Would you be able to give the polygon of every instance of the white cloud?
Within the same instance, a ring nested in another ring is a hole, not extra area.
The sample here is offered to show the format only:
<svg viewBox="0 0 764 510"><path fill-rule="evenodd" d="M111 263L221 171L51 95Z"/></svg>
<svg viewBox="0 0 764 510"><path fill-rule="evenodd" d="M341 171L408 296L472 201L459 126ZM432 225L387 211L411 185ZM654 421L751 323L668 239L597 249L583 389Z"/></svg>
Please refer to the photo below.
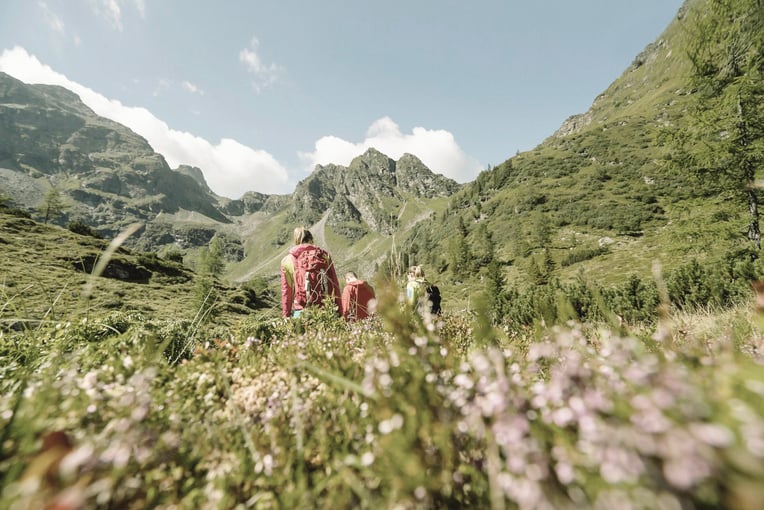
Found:
<svg viewBox="0 0 764 510"><path fill-rule="evenodd" d="M113 27L119 31L123 31L122 18L122 8L121 4L132 4L138 12L141 18L145 18L146 8L144 0L90 0L91 4L98 15L106 19Z"/></svg>
<svg viewBox="0 0 764 510"><path fill-rule="evenodd" d="M315 151L310 153L300 153L301 159L307 163L311 169L317 164L325 165L331 163L347 166L352 159L372 147L396 160L406 153L414 154L432 171L461 182L472 181L482 169L480 163L463 152L450 132L443 130L429 130L422 127L415 127L410 134L403 134L396 123L387 116L374 121L367 131L366 137L362 142L354 143L332 136L321 137L315 144Z"/></svg>
<svg viewBox="0 0 764 510"><path fill-rule="evenodd" d="M152 96L157 97L172 86L172 81L167 79L161 78L158 82L152 93Z"/></svg>
<svg viewBox="0 0 764 510"><path fill-rule="evenodd" d="M204 95L204 90L200 88L194 84L188 81L183 81L181 85L186 90L194 94Z"/></svg>
<svg viewBox="0 0 764 510"><path fill-rule="evenodd" d="M259 40L253 37L248 47L239 51L239 60L244 64L246 68L255 78L252 84L257 93L261 92L266 88L276 82L278 75L282 70L281 67L273 63L266 65L262 60L258 52Z"/></svg>
<svg viewBox="0 0 764 510"><path fill-rule="evenodd" d="M59 85L75 92L97 114L123 124L147 139L152 148L164 156L170 166L174 168L181 164L196 166L201 169L210 188L218 194L237 199L245 192L252 190L270 194L291 192L294 184L289 182L286 169L266 151L253 149L234 140L224 139L215 145L202 138L189 133L173 130L145 108L125 106L116 100L112 100L55 72L20 46L0 53L0 71L5 72L26 83L39 83Z"/></svg>
<svg viewBox="0 0 764 510"><path fill-rule="evenodd" d="M37 3L42 12L43 17L48 26L50 27L53 32L63 36L66 34L65 26L63 21L49 6L46 2L41 1Z"/></svg>
<svg viewBox="0 0 764 510"><path fill-rule="evenodd" d="M157 81L151 96L157 97L176 87L176 83L173 80L162 78ZM191 82L185 80L179 83L179 87L192 94L204 95L204 90Z"/></svg>

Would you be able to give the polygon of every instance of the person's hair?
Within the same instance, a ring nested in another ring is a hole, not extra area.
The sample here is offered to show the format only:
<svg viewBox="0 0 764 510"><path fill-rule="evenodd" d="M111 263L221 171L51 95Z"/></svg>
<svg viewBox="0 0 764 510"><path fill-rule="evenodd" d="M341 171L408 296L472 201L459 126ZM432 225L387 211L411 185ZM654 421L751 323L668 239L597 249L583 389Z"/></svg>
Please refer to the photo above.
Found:
<svg viewBox="0 0 764 510"><path fill-rule="evenodd" d="M411 266L408 271L408 274L416 278L423 278L425 275L423 268L421 266L415 265L416 266Z"/></svg>
<svg viewBox="0 0 764 510"><path fill-rule="evenodd" d="M310 231L305 227L301 226L295 228L293 234L294 244L297 245L307 243L313 243L313 237Z"/></svg>
<svg viewBox="0 0 764 510"><path fill-rule="evenodd" d="M347 271L345 275L345 279L357 279L357 276L355 272L351 271Z"/></svg>

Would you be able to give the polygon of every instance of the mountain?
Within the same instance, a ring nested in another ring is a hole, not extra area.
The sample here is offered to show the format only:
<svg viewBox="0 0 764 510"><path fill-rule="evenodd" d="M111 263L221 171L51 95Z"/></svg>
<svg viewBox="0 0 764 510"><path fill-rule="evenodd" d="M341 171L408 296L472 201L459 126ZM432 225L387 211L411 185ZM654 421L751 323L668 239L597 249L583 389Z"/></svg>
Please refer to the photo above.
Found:
<svg viewBox="0 0 764 510"><path fill-rule="evenodd" d="M238 233L244 241L244 257L229 266L229 278L241 281L256 275L277 275L280 261L291 243L292 230L298 225L308 226L318 244L328 247L333 255L338 271L353 270L370 277L379 269L395 246L396 240L404 237L418 224L427 222L432 216L442 211L448 199L462 187L454 181L433 172L412 154L403 154L398 162L372 148L351 161L347 167L339 165L318 165L310 175L298 183L293 194L283 197L279 207L265 208L235 219Z"/></svg>
<svg viewBox="0 0 764 510"><path fill-rule="evenodd" d="M397 162L374 149L368 149L364 154L353 159L347 168L335 165L318 166L310 176L298 184L293 194L292 217L303 224L316 223L327 211L329 225L338 233L350 239L357 239L369 231L387 235L394 233L397 229L399 213L409 199L417 200L451 196L459 187L454 181L430 171L417 157L406 153Z"/></svg>
<svg viewBox="0 0 764 510"><path fill-rule="evenodd" d="M30 86L0 72L0 166L6 186L4 192L22 205L29 207L39 203L49 186L54 186L70 197L67 216L95 226L108 236L116 235L125 225L138 221L151 220L159 211L175 212L183 208L222 222L228 221L217 205L217 199L205 186L200 186L192 174L172 171L162 156L156 153L144 139L122 125L98 116L82 103L75 94L61 87L42 85Z"/></svg>
<svg viewBox="0 0 764 510"><path fill-rule="evenodd" d="M748 274L747 261L761 259L747 237L756 189L734 172L742 156L761 161L762 71L754 72L756 48L763 47L754 0L741 0L717 5L705 0L687 0L665 31L642 51L584 113L573 115L536 148L510 158L463 186L438 175L408 153L396 161L372 148L346 166L319 165L288 195L265 195L250 191L237 201L215 196L204 182L202 169L184 166L174 170L139 137L125 127L94 115L74 94L58 87L27 85L0 73L0 175L13 202L30 210L40 203L50 182L71 200L66 219L81 220L111 237L136 219L146 225L130 242L135 249L159 252L178 248L192 267L213 238L223 241L227 280L243 282L261 275L276 280L279 262L291 243L291 233L296 224L310 227L318 243L330 249L340 272L351 268L369 277L379 271L399 274L408 264L420 264L441 287L447 307L471 307L471 297L499 272L501 280L520 287L584 280L604 285L628 282L634 277L652 279L656 267L667 273L695 260L733 278ZM744 105L752 122L735 121Z"/></svg>
<svg viewBox="0 0 764 510"><path fill-rule="evenodd" d="M115 237L128 225L139 222L145 226L127 241L128 246L146 252L182 251L192 265L214 237L221 237L232 278L247 278L261 271L277 274L278 268L261 262L281 258L294 225L305 224L315 227L318 240L336 239L336 249L352 256L352 245L376 246L363 252L378 262L391 244L387 239L429 216L444 199L459 189L458 183L432 172L416 157L406 153L397 162L373 149L354 159L348 167L336 165L319 166L288 195L267 195L251 191L234 201L217 195L208 188L201 169L185 165L172 170L162 156L153 151L147 141L124 126L95 114L72 92L57 86L27 84L0 72L0 178L4 195L16 206L37 213L49 193L56 194L61 205L53 220L62 225L72 222L87 224L109 239Z"/></svg>
<svg viewBox="0 0 764 510"><path fill-rule="evenodd" d="M759 259L754 245L746 237L753 180L722 181L737 147L727 146L726 162L715 159L716 167L704 167L701 162L713 159L713 154L696 155L707 145L719 146L735 129L734 93L726 96L720 79L705 95L691 57L736 55L714 45L737 40L738 56L748 47L753 54L760 41L733 32L761 14L750 2L733 2L728 5L737 11L710 18L708 1L688 0L658 39L647 46L606 90L596 97L588 111L569 117L558 130L531 151L520 153L479 176L452 197L447 213L426 227L417 228L400 246L400 251L435 270L459 289L462 281L475 285L478 275L485 276L489 261L496 258L507 281L524 287L553 279L572 281L579 279L606 284L624 283L632 276L652 279L655 263L667 272L695 260L724 271L751 258ZM762 73L750 72L745 83L756 83L750 98L762 119ZM705 121L729 119L725 127L690 138L689 133L704 123L697 115L705 107ZM749 137L761 142L762 131L753 132L757 122L748 123ZM697 27L713 19L714 37ZM725 64L709 65L709 69L725 69Z"/></svg>

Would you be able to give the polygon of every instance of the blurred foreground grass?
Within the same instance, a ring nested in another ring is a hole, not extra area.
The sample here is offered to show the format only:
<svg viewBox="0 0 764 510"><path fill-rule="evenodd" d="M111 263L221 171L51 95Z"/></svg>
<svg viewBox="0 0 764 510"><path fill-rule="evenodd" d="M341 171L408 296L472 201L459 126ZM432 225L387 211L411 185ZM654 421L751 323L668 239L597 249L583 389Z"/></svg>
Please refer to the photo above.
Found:
<svg viewBox="0 0 764 510"><path fill-rule="evenodd" d="M394 296L382 296L380 314L374 320L350 325L318 311L300 321L244 319L226 331L193 330L189 321L150 319L136 312L113 312L103 317L41 326L34 330L0 333L0 399L2 506L15 509L50 508L589 508L614 509L760 508L764 497L764 381L762 340L752 308L668 316L658 326L634 331L574 323L561 327L498 331L465 314L421 319L402 310Z"/></svg>

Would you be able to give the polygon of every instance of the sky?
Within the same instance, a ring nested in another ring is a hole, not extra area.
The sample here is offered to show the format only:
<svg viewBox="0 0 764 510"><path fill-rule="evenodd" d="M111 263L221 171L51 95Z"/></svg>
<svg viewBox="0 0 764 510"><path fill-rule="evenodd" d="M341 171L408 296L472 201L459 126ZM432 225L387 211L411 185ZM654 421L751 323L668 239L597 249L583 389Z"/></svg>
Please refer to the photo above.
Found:
<svg viewBox="0 0 764 510"><path fill-rule="evenodd" d="M75 92L96 113L125 125L140 135L175 168L182 164L199 167L213 192L234 199L249 191L286 195L319 164L347 165L371 146L396 160L405 153L415 154L433 171L463 183L473 181L480 171L499 164L519 152L530 150L556 131L567 117L587 111L595 98L617 79L648 44L656 40L676 15L683 0L388 0L384 3L359 0L221 0L216 2L180 0L2 0L0 7L0 70L26 83L59 84Z"/></svg>

